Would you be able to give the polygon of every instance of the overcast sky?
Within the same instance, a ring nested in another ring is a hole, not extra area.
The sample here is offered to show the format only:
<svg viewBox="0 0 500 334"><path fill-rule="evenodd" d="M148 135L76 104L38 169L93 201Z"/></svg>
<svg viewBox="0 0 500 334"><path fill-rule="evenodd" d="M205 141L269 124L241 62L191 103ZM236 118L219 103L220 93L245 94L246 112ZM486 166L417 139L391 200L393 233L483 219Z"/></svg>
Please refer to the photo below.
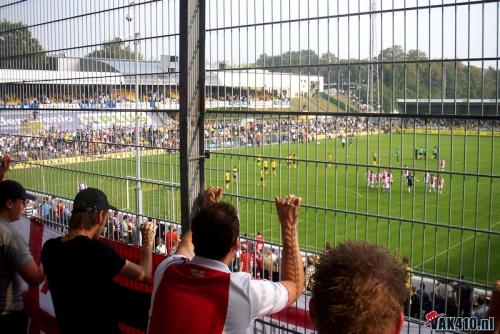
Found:
<svg viewBox="0 0 500 334"><path fill-rule="evenodd" d="M328 51L342 58L367 58L370 54L370 0L207 0L207 34L206 57L208 62L226 61L236 65L254 62L256 57L263 53L277 55L291 50L310 49L321 55ZM159 59L161 54L178 55L178 14L179 0L135 0L133 7L121 8L130 4L128 0L29 0L0 8L0 19L23 22L31 26L30 30L39 39L46 50L50 51L67 48L75 48L62 51L69 56L81 56L99 47L81 47L101 43L117 36L126 39L138 31L143 39L138 47L146 59ZM419 48L432 58L499 58L499 28L500 6L497 1L485 4L456 0L377 0L373 10L380 11L390 11L372 15L374 30L373 56L393 44L404 46L406 50ZM0 6L16 1L0 0ZM496 61L488 61L485 66L496 66ZM240 25L245 27L232 29L216 30ZM126 19L127 15L134 18L130 24ZM438 5L438 8L414 8ZM456 4L443 8L440 4ZM478 67L482 63L473 63Z"/></svg>

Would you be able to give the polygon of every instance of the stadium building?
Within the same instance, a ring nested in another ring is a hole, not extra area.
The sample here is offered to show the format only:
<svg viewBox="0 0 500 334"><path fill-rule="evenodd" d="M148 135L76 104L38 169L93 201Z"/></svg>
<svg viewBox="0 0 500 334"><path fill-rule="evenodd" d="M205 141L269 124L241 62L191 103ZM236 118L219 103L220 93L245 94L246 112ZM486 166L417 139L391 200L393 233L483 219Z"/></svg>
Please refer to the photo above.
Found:
<svg viewBox="0 0 500 334"><path fill-rule="evenodd" d="M466 115L489 116L494 116L498 115L498 100L494 99L465 99L397 99L397 110L399 113L416 115L418 114L429 115Z"/></svg>
<svg viewBox="0 0 500 334"><path fill-rule="evenodd" d="M158 109L178 109L179 63L177 56L162 55L159 61L151 60L141 60L94 58L48 57L48 70L0 69L0 101L7 106L29 105L35 109L39 104L72 103L87 105L99 104L103 107L123 107L115 103L136 102L136 84L141 102L149 102L147 106L141 105L140 108L151 107ZM207 68L206 83L207 107L228 107L271 108L275 107L290 108L290 98L305 98L323 91L324 81L322 76L292 74L253 69L232 69L223 64L217 64L215 70ZM18 96L21 91L23 96Z"/></svg>

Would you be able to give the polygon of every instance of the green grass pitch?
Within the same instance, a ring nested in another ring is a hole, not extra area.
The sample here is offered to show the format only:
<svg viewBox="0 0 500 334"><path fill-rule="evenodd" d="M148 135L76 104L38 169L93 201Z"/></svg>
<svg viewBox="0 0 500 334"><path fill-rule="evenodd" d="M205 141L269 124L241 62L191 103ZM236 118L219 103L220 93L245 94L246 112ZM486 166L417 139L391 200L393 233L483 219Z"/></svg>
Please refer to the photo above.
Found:
<svg viewBox="0 0 500 334"><path fill-rule="evenodd" d="M294 193L303 197L299 227L299 238L302 249L321 251L327 241L334 245L352 239L370 240L410 258L411 266L418 271L455 277L463 273L466 279L489 284L500 276L500 236L480 231L500 231L500 185L497 177L500 173L500 166L495 158L500 148L500 137L394 134L354 137L352 144L343 148L339 140L323 140L305 143L287 143L267 145L260 147L241 147L215 150L205 165L206 185L219 185L225 189L225 199L239 208L242 233L254 234L262 230L266 241L280 243L280 232L273 201L274 197ZM123 209L135 210L134 182L126 180L127 176L135 176L135 159L109 159L61 166L13 170L11 177L20 180L27 187L71 198L75 195L79 181L103 189L114 204ZM143 183L144 214L180 222L179 191L177 187ZM179 182L178 154L142 157L141 174L144 179ZM439 174L438 161L432 159L432 147L439 144L440 158L446 160L444 193L440 195L426 191L422 179L424 169L435 175ZM393 173L394 182L390 192L368 188L364 176L367 169L378 171L385 169ZM415 171L417 181L413 193L408 193L401 169L406 165ZM269 161L269 172L264 177L264 186L260 185L256 154ZM414 160L414 147L427 146L427 160ZM223 171L232 170L235 165L239 169L235 179L231 171L231 181L227 190ZM294 152L297 156L297 168L287 166L287 157ZM372 152L378 155L378 166L372 166ZM396 162L395 147L401 150L400 162ZM272 159L278 164L275 176L271 169ZM330 153L333 157L333 163L327 163Z"/></svg>

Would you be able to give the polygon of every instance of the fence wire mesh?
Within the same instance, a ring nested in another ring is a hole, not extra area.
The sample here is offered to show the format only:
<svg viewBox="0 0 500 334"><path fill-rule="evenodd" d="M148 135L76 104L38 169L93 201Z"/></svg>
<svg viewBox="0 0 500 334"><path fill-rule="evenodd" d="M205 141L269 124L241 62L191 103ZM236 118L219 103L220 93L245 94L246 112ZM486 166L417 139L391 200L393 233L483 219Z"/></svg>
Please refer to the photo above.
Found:
<svg viewBox="0 0 500 334"><path fill-rule="evenodd" d="M440 308L449 315L470 313L474 302L500 275L500 212L496 207L500 194L498 155L500 140L499 96L500 6L497 1L257 0L207 0L205 6L205 124L188 124L201 127L210 156L205 162L205 184L223 186L226 200L236 205L240 216L242 240L264 248L254 255L252 271L256 278L279 278L279 267L274 264L280 253L281 235L272 199L292 192L304 198L298 231L308 279L319 256L326 248L354 239L376 242L406 260L413 275L412 303L405 304L405 314L412 323L404 327L407 332L427 330L420 321L428 310ZM142 219L154 219L159 224L158 251L167 252L173 247L165 244L168 225L181 222L179 99L184 92L179 89L179 0L107 1L43 1L0 1L0 140L2 155L12 155L16 164L10 175L41 196L31 207L34 213L64 231L72 199L79 188L90 186L102 189L120 210L107 228L107 236L131 243L137 242L136 226ZM256 331L313 332L306 322L291 321L290 316L280 314L272 319L260 319ZM441 302L439 292L456 283L456 297ZM306 314L309 295L307 291L295 306L300 314ZM462 286L475 287L474 296L462 296ZM431 305L420 302L428 292Z"/></svg>

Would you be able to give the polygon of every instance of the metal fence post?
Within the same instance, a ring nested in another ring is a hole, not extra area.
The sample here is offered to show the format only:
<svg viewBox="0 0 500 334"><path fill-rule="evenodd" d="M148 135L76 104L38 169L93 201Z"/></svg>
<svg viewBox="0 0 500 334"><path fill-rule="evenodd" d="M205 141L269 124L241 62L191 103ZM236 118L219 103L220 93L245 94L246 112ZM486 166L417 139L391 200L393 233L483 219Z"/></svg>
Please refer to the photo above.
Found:
<svg viewBox="0 0 500 334"><path fill-rule="evenodd" d="M201 155L204 151L203 128L205 108L204 87L205 23L205 0L188 0L180 2L180 71L179 75L180 97L180 144L181 186L181 212L182 232L185 233L189 228L190 221L198 206L197 200L203 188L204 178L204 159Z"/></svg>

